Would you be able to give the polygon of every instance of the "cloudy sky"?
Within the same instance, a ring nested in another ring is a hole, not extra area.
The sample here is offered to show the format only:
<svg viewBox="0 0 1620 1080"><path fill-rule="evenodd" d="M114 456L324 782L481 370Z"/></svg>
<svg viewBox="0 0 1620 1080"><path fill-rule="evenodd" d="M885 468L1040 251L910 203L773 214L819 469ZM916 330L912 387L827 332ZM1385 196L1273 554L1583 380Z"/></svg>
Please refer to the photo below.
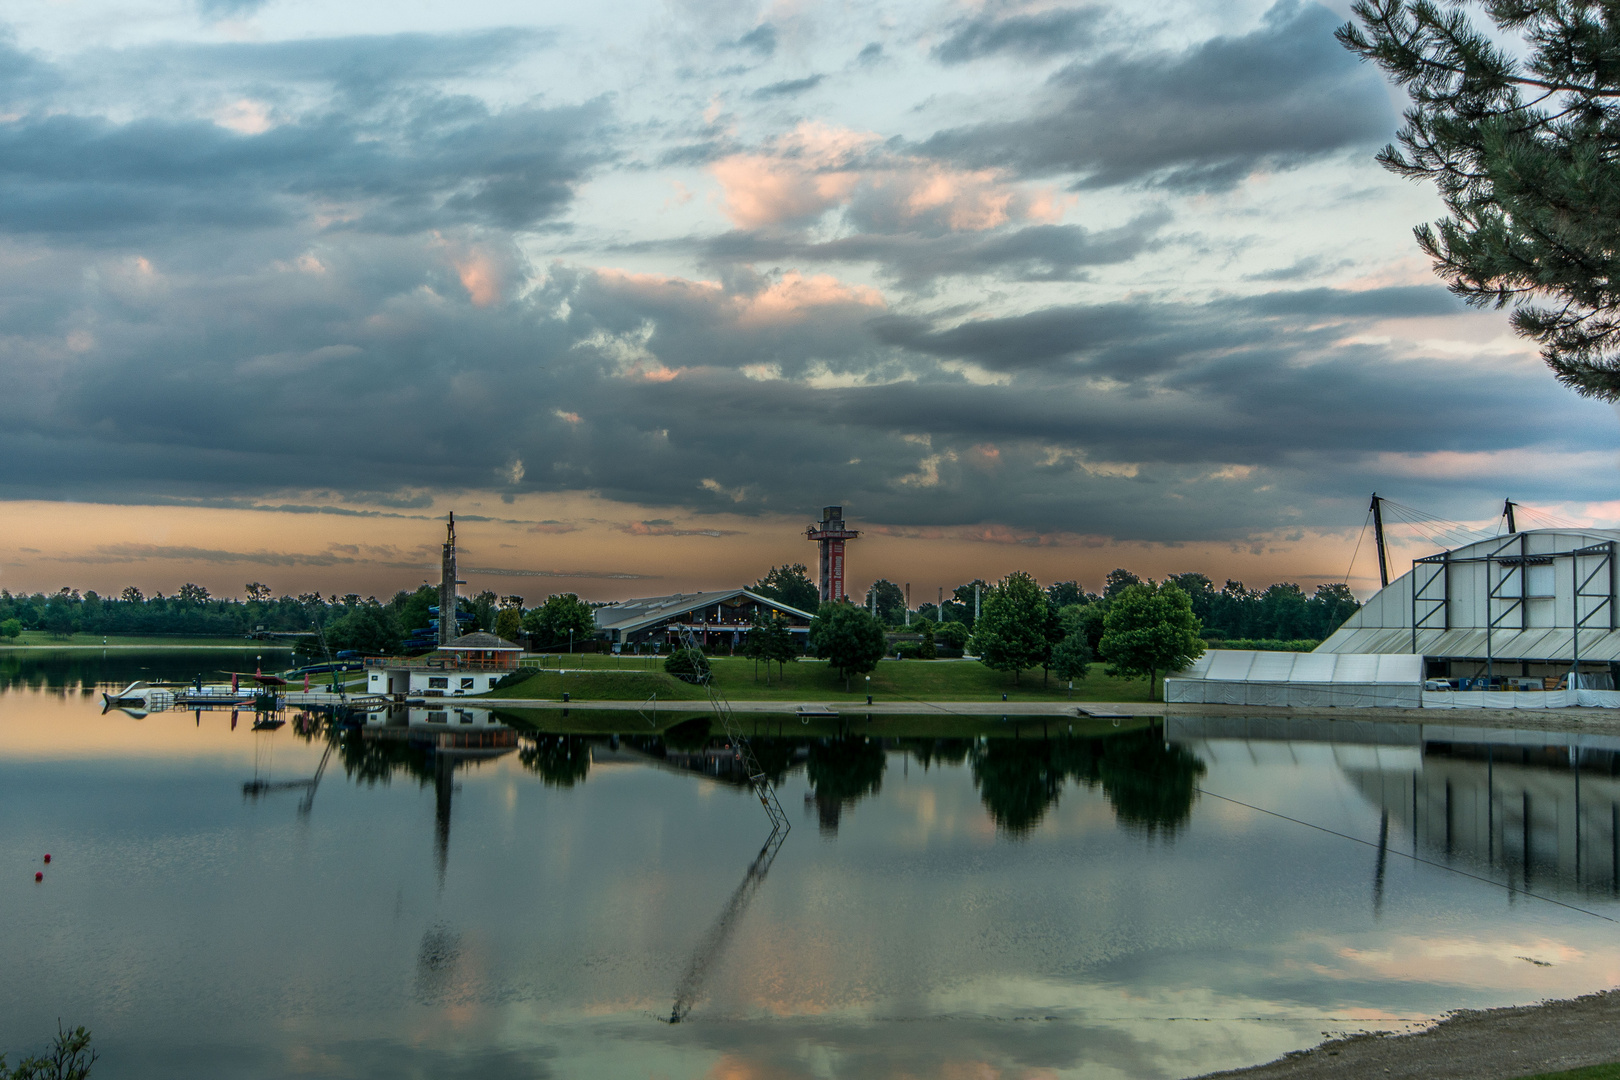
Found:
<svg viewBox="0 0 1620 1080"><path fill-rule="evenodd" d="M15 0L0 16L0 586L16 589L271 585L385 592L431 576L443 511L458 510L473 584L538 598L563 588L603 598L748 582L774 563L813 560L802 530L823 504L842 503L866 534L850 552L853 587L884 575L922 592L1019 567L1096 586L1112 566L1311 583L1344 578L1371 489L1453 519L1488 522L1505 495L1579 521L1619 522L1615 412L1562 391L1498 313L1464 311L1434 280L1409 231L1440 212L1432 192L1387 175L1370 160L1397 127L1400 99L1332 40L1345 8L1298 2L1079 5L951 0L316 3L312 0ZM1363 557L1351 582L1363 591L1376 568Z"/></svg>

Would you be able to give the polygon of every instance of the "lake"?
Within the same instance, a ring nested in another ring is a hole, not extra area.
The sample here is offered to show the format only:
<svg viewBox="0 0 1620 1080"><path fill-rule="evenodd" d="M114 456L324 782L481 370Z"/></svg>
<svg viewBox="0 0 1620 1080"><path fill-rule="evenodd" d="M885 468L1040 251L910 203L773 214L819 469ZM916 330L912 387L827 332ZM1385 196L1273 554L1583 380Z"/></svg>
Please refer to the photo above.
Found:
<svg viewBox="0 0 1620 1080"><path fill-rule="evenodd" d="M187 679L244 664L240 654L99 652L0 655L0 1040L11 1055L40 1049L61 1021L94 1030L98 1077L1178 1077L1270 1059L1344 1030L1403 1030L1451 1010L1569 996L1620 983L1619 738L1354 722L1177 719L1151 726L988 718L973 736L930 737L930 718L843 716L843 731L763 719L755 748L794 824L778 841L699 710L663 715L396 709L347 728L289 712L279 730L254 730L252 712L102 712L99 690L139 678Z"/></svg>

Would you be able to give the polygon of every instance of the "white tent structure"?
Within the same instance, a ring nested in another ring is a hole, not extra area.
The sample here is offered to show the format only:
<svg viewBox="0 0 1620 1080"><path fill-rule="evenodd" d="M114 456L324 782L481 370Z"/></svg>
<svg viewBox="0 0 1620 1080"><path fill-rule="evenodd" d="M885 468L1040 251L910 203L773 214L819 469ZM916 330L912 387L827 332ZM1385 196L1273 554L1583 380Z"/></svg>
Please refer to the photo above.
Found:
<svg viewBox="0 0 1620 1080"><path fill-rule="evenodd" d="M1410 654L1351 654L1270 652L1247 650L1209 650L1190 666L1165 680L1166 703L1222 704L1305 708L1341 707L1417 708L1423 706L1423 657Z"/></svg>

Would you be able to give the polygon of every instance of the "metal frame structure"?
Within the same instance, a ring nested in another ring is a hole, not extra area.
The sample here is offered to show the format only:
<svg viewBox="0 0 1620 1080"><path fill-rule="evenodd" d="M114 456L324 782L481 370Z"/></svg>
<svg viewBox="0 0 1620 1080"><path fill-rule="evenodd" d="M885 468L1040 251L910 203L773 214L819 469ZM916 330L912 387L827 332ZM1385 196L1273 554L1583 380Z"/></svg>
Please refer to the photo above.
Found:
<svg viewBox="0 0 1620 1080"><path fill-rule="evenodd" d="M742 765L751 789L760 802L772 824L772 835L790 830L790 823L767 776L759 765L750 745L725 696L715 685L711 674L705 674L701 681L708 693L712 705L734 752ZM697 641L689 628L681 627L680 632L683 649L700 650Z"/></svg>
<svg viewBox="0 0 1620 1080"><path fill-rule="evenodd" d="M1450 580L1450 552L1415 560L1412 596L1412 653L1418 653L1418 630L1423 629L1450 630L1450 609L1449 602ZM1426 579L1418 579L1419 567L1435 567ZM1426 594L1436 581L1440 582L1440 595L1436 597ZM1432 625L1432 621L1437 612L1441 617L1441 624L1438 628ZM1433 605L1420 615L1418 608L1419 604Z"/></svg>
<svg viewBox="0 0 1620 1080"><path fill-rule="evenodd" d="M1617 628L1615 605L1613 601L1616 582L1615 542L1611 541L1574 550L1571 558L1574 587L1572 595L1572 676L1578 676L1580 660L1579 637L1582 629L1587 628L1601 614L1606 613L1608 625L1603 629L1612 630ZM1581 572L1581 561L1583 557L1595 563L1583 579ZM1600 594L1590 591L1592 583L1600 578L1603 583L1603 590ZM1583 599L1591 602L1585 615L1581 611Z"/></svg>

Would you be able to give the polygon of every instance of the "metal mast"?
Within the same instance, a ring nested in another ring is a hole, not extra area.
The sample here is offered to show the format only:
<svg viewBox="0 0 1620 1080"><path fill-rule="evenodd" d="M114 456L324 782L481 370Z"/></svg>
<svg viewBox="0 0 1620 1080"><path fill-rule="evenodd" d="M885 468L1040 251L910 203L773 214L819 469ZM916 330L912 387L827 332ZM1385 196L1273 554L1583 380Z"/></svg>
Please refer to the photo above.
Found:
<svg viewBox="0 0 1620 1080"><path fill-rule="evenodd" d="M1381 583L1381 587L1388 587L1389 581L1388 564L1381 510L1381 498L1373 492L1370 509L1373 517Z"/></svg>
<svg viewBox="0 0 1620 1080"><path fill-rule="evenodd" d="M443 546L439 600L438 644L443 647L458 637L457 606L457 588L456 543L453 510L449 515L446 540Z"/></svg>
<svg viewBox="0 0 1620 1080"><path fill-rule="evenodd" d="M1513 534L1517 533L1514 511L1517 504L1510 500L1505 500L1504 503L1503 513L1506 518L1507 529L1509 534Z"/></svg>

